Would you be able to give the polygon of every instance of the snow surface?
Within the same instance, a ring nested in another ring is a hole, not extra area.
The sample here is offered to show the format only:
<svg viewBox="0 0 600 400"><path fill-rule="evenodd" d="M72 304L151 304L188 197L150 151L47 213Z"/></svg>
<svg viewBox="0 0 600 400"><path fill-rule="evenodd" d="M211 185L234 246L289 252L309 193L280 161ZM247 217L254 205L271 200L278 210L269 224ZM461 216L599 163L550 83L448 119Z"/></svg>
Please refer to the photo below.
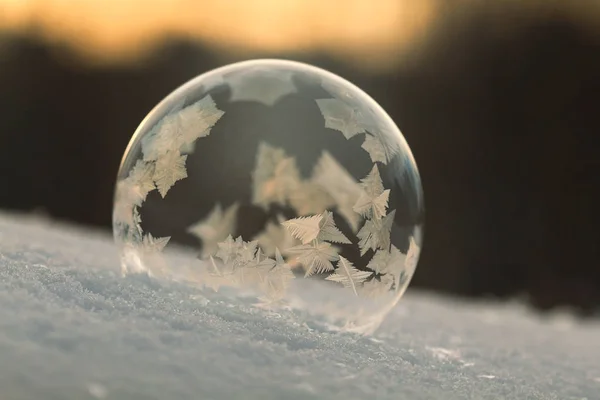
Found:
<svg viewBox="0 0 600 400"><path fill-rule="evenodd" d="M112 239L104 234L20 216L0 215L0 400L67 399L287 399L600 399L600 322L581 322L565 313L542 318L521 305L472 303L410 292L373 337L318 331L291 315L267 313L240 304L236 307L180 284L141 277L121 277Z"/></svg>

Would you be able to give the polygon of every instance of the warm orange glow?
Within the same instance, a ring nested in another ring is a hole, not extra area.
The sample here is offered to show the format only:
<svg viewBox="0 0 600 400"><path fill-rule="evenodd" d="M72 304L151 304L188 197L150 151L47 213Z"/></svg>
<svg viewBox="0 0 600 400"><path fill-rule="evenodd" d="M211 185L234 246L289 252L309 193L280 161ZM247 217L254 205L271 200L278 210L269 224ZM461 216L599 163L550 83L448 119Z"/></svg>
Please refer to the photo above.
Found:
<svg viewBox="0 0 600 400"><path fill-rule="evenodd" d="M21 30L34 27L51 41L65 42L87 55L104 60L130 60L138 58L166 34L174 34L193 38L224 50L244 51L321 50L340 56L352 58L366 65L373 65L394 59L424 32L434 16L434 0L428 0L203 0L0 0L0 26L13 30Z"/></svg>
<svg viewBox="0 0 600 400"><path fill-rule="evenodd" d="M0 28L15 31L28 30L41 35L45 40L64 43L95 62L125 62L138 60L167 35L177 35L200 41L221 51L249 52L258 51L320 51L349 60L361 66L382 68L397 65L405 52L421 42L437 23L438 17L455 12L464 4L482 7L510 8L534 18L551 12L574 18L593 29L600 27L600 2L581 2L558 0L506 0L491 3L487 0L461 0L450 5L445 0L0 0ZM506 29L512 26L510 21L506 21Z"/></svg>

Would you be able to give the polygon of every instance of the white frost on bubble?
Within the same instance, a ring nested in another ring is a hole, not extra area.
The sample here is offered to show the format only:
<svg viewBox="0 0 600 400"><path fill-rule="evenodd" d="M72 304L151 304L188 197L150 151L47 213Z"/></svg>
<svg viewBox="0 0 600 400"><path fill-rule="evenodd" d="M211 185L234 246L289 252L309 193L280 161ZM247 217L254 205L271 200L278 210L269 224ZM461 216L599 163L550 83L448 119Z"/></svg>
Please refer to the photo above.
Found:
<svg viewBox="0 0 600 400"><path fill-rule="evenodd" d="M285 296L292 281L295 277L289 264L285 262L278 248L275 248L275 263L267 272L262 280L260 285L264 295L261 299L266 306L281 299Z"/></svg>
<svg viewBox="0 0 600 400"><path fill-rule="evenodd" d="M169 241L171 237L155 237L149 233L144 236L141 245L142 252L155 253L162 252Z"/></svg>
<svg viewBox="0 0 600 400"><path fill-rule="evenodd" d="M324 279L343 284L343 286L352 290L356 296L358 296L360 288L363 282L372 275L373 271L362 271L355 268L352 262L341 256L340 255L335 272Z"/></svg>
<svg viewBox="0 0 600 400"><path fill-rule="evenodd" d="M224 115L223 111L217 108L216 104L210 95L207 95L200 100L186 107L182 107L182 103L178 105L173 109L155 125L152 129L141 141L142 147L143 157L145 161L155 161L165 156L168 152L177 151L184 153L190 152L197 139L208 136L212 128L220 119Z"/></svg>
<svg viewBox="0 0 600 400"><path fill-rule="evenodd" d="M315 215L313 216L307 216L289 219L281 223L290 233L294 237L302 242L302 244L307 244L317 239L321 230L320 225L323 215Z"/></svg>
<svg viewBox="0 0 600 400"><path fill-rule="evenodd" d="M196 142L197 139L208 136L211 132L211 128L219 121L225 112L217 108L216 104L210 95L207 95L200 100L183 109L175 115L176 119L173 123L176 124L181 136L181 146L189 146Z"/></svg>
<svg viewBox="0 0 600 400"><path fill-rule="evenodd" d="M287 249L301 243L295 238L289 232L282 224L286 219L281 215L277 215L277 222L269 221L265 224L265 229L258 234L254 239L258 241L258 243L266 255L271 257L275 255L277 249L281 249L283 255L287 255Z"/></svg>
<svg viewBox="0 0 600 400"><path fill-rule="evenodd" d="M156 162L156 166L154 172L153 179L160 194L164 198L173 185L178 181L188 177L186 166L187 155L183 155L178 151L170 151L159 158Z"/></svg>
<svg viewBox="0 0 600 400"><path fill-rule="evenodd" d="M362 191L360 196L353 207L354 211L364 217L379 220L385 216L387 211L390 189L384 189L384 188L377 164L374 164L372 169L368 175L361 180L361 185Z"/></svg>
<svg viewBox="0 0 600 400"><path fill-rule="evenodd" d="M326 150L322 154L314 168L312 176L312 180L327 192L334 200L339 213L348 223L352 227L353 232L357 232L360 221L360 216L353 209L362 192L360 185L348 171Z"/></svg>
<svg viewBox="0 0 600 400"><path fill-rule="evenodd" d="M156 188L153 178L154 172L154 163L148 163L142 160L138 160L129 173L128 177L117 182L116 188L114 209L113 214L115 222L123 223L132 227L135 225L134 216L134 208L141 206L149 193Z"/></svg>
<svg viewBox="0 0 600 400"><path fill-rule="evenodd" d="M154 168L154 163L148 163L142 160L138 160L131 170L126 181L135 187L140 197L140 202L135 205L140 205L145 200L149 192L155 189L157 185L153 182Z"/></svg>
<svg viewBox="0 0 600 400"><path fill-rule="evenodd" d="M288 252L296 256L296 261L301 264L305 271L305 277L320 273L329 272L334 270L334 266L332 263L339 259L338 250L330 244L325 242L312 242L314 243L301 245L288 249Z"/></svg>
<svg viewBox="0 0 600 400"><path fill-rule="evenodd" d="M307 179L298 182L289 195L289 203L299 216L305 216L313 214L319 214L336 205L335 199L330 195L329 191L324 188L311 179Z"/></svg>
<svg viewBox="0 0 600 400"><path fill-rule="evenodd" d="M331 129L340 131L347 140L361 133L365 133L365 129L360 125L357 115L357 111L342 101L337 99L317 99L316 102L325 120L325 127Z"/></svg>
<svg viewBox="0 0 600 400"><path fill-rule="evenodd" d="M121 261L121 272L125 275L131 273L146 273L152 276L158 276L164 273L167 269L167 265L163 255L163 251L171 237L154 237L151 233L142 234L140 229L140 238L134 238L123 245Z"/></svg>
<svg viewBox="0 0 600 400"><path fill-rule="evenodd" d="M204 275L201 280L203 285L217 291L223 286L246 288L251 287L262 293L260 298L265 306L281 299L285 294L294 276L289 265L285 262L278 248L275 249L275 259L271 258L264 254L256 241L245 242L240 236L235 240L229 235L225 241L218 243L218 250L206 260L208 265L208 274Z"/></svg>
<svg viewBox="0 0 600 400"><path fill-rule="evenodd" d="M375 278L368 281L364 282L360 290L360 295L366 298L375 299L384 295L388 294L393 288L394 281L392 276L388 274Z"/></svg>
<svg viewBox="0 0 600 400"><path fill-rule="evenodd" d="M325 212L321 214L322 218L319 224L319 233L317 237L318 240L332 242L330 243L349 244L353 243L338 229L335 223L333 213L329 211L325 211Z"/></svg>
<svg viewBox="0 0 600 400"><path fill-rule="evenodd" d="M334 200L326 190L312 180L302 179L294 158L287 155L283 149L261 142L259 145L256 157L255 167L252 173L252 203L267 209L272 205L291 206L299 216L322 213L334 204Z"/></svg>
<svg viewBox="0 0 600 400"><path fill-rule="evenodd" d="M397 270L400 270L404 268L404 261L406 257L396 246L392 245L390 251L384 250L377 250L367 265L368 268L379 274L386 274L391 273L396 275Z"/></svg>
<svg viewBox="0 0 600 400"><path fill-rule="evenodd" d="M316 240L323 241L328 241L334 243L351 244L350 240L337 228L333 219L333 213L329 211L325 211L324 213L312 216L308 216L295 218L282 222L282 225L287 228L290 234L305 244L309 243Z"/></svg>
<svg viewBox="0 0 600 400"><path fill-rule="evenodd" d="M253 194L252 203L267 209L272 204L286 205L292 191L296 189L300 181L300 175L293 157L287 156L284 150L270 145L262 141L258 147L256 158L255 168L252 174L252 182Z"/></svg>
<svg viewBox="0 0 600 400"><path fill-rule="evenodd" d="M382 131L375 131L364 136L366 137L361 147L368 152L372 162L379 162L386 164L395 156L400 153L400 149L398 141L392 134L384 130Z"/></svg>
<svg viewBox="0 0 600 400"><path fill-rule="evenodd" d="M230 102L245 101L255 101L263 104L267 106L273 106L281 99L286 96L298 92L293 80L293 73L268 69L252 68L247 70L234 72L229 75L227 81L231 88Z"/></svg>
<svg viewBox="0 0 600 400"><path fill-rule="evenodd" d="M404 263L404 269L411 277L416 269L420 255L421 250L419 246L416 241L414 236L411 236L409 240L409 248L406 255Z"/></svg>
<svg viewBox="0 0 600 400"><path fill-rule="evenodd" d="M360 107L361 103L357 98L355 94L351 92L349 86L327 78L328 79L322 79L321 85L324 90L334 98L338 99L356 108Z"/></svg>
<svg viewBox="0 0 600 400"><path fill-rule="evenodd" d="M217 243L224 241L230 235L235 234L237 215L239 208L239 203L236 202L223 211L220 203L217 203L206 217L187 228L187 232L191 233L202 241L202 257L207 257L213 254L218 248Z"/></svg>
<svg viewBox="0 0 600 400"><path fill-rule="evenodd" d="M374 250L379 249L388 249L390 245L390 236L395 214L395 210L393 210L381 220L367 220L357 234L358 238L360 239L359 244L361 251L361 255L363 255L370 249Z"/></svg>

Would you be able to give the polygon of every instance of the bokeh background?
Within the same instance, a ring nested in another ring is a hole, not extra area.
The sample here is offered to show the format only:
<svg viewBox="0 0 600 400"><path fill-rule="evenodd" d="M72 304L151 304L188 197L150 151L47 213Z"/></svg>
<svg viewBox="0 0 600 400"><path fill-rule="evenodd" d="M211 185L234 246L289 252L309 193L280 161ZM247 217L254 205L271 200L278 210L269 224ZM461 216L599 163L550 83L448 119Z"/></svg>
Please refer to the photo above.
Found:
<svg viewBox="0 0 600 400"><path fill-rule="evenodd" d="M110 230L113 186L120 159L134 129L150 109L172 90L195 75L230 62L259 57L279 57L308 62L328 69L356 83L375 98L398 123L417 159L424 185L427 216L425 244L413 287L464 296L520 297L541 310L571 306L584 316L598 313L600 303L600 1L509 0L496 1L452 0L0 0L0 209L41 214L64 221Z"/></svg>

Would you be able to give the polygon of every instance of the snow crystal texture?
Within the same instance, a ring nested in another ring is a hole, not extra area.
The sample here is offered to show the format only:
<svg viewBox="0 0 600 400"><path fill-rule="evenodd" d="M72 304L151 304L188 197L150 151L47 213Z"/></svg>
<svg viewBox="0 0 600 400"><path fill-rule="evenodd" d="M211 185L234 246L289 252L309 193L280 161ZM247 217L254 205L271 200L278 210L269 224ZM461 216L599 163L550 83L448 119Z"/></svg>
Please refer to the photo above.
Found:
<svg viewBox="0 0 600 400"><path fill-rule="evenodd" d="M261 399L496 399L600 399L600 322L580 322L566 313L542 318L518 304L494 304L470 303L413 293L406 296L374 336L368 337L320 331L293 315L267 313L241 304L233 305L184 285L139 276L122 278L111 238L104 234L23 217L0 215L0 398L4 400L131 399L201 399L206 400Z"/></svg>

